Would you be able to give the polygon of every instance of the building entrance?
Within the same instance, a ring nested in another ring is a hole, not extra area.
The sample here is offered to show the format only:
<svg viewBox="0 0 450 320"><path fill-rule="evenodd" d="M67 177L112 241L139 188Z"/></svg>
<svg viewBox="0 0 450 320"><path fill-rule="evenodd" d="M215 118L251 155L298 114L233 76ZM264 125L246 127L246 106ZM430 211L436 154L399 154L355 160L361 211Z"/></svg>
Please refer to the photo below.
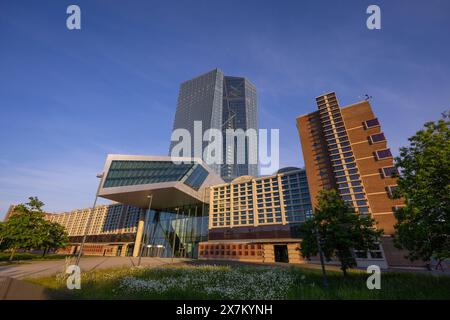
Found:
<svg viewBox="0 0 450 320"><path fill-rule="evenodd" d="M274 245L274 248L275 262L282 262L287 263L289 262L287 245Z"/></svg>
<svg viewBox="0 0 450 320"><path fill-rule="evenodd" d="M208 239L208 217L207 213L209 209L207 205L192 205L190 206L183 206L160 210L153 210L147 215L144 230L144 246L143 255L157 257L169 257L198 258L198 243Z"/></svg>

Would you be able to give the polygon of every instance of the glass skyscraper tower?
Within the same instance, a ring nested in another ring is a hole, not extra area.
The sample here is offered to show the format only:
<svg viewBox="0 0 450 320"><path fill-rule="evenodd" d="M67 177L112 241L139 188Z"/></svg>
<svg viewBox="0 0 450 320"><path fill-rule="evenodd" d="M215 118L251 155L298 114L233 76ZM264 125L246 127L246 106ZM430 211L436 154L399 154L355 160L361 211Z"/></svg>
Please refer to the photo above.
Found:
<svg viewBox="0 0 450 320"><path fill-rule="evenodd" d="M200 155L209 143L208 141L198 144L194 143L194 121L201 121L202 125L201 136L207 130L213 128L223 132L223 164L210 164L211 168L226 181L230 181L239 176L246 175L258 176L258 164L249 164L249 155L258 153L257 142L252 144L247 138L244 145L245 151L238 143L234 143L234 150L229 150L226 145L226 129L241 129L245 131L249 129L257 129L257 115L256 88L246 78L225 76L220 69L215 69L204 74L182 83L180 88L173 130L182 128L188 130L192 136L191 147L192 155ZM237 157L238 152L245 154L245 163L238 164ZM172 148L178 143L172 141L169 152L171 155ZM203 159L207 164L209 159ZM177 156L190 156L181 154Z"/></svg>

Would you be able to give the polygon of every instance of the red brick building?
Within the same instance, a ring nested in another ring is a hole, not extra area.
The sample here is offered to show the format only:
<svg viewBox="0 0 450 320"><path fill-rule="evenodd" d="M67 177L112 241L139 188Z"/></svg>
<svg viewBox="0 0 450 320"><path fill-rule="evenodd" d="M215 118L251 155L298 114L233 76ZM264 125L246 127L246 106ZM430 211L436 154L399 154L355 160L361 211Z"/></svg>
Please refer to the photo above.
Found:
<svg viewBox="0 0 450 320"><path fill-rule="evenodd" d="M411 263L403 258L406 253L394 248L391 236L394 232L395 217L394 212L397 207L404 205L404 201L400 199L392 199L392 193L397 186L396 179L392 175L395 171L392 154L387 144L387 139L381 128L379 119L375 116L368 101L359 102L351 105L340 107L336 96L334 92L316 97L318 111L297 117L297 126L300 137L312 204L316 205L318 192L322 189L336 189L344 200L354 207L361 214L371 214L377 223L377 227L384 230L380 250L367 256L368 261L373 260L384 260L389 266L400 265L410 265ZM362 256L366 253L356 253Z"/></svg>

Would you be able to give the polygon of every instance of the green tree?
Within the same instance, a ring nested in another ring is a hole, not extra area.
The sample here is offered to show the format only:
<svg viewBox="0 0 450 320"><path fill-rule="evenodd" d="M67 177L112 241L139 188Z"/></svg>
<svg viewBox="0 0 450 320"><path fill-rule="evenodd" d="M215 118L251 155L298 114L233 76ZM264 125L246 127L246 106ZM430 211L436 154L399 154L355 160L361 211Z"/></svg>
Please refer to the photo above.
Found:
<svg viewBox="0 0 450 320"><path fill-rule="evenodd" d="M5 224L4 222L0 222L0 252L4 248L6 244L5 239Z"/></svg>
<svg viewBox="0 0 450 320"><path fill-rule="evenodd" d="M382 230L376 230L374 226L375 221L369 216L358 214L340 197L336 190L321 190L318 196L318 205L312 218L301 225L300 229L303 235L300 251L303 257L308 258L317 255L319 251L317 237L319 237L324 257L328 262L335 256L340 262L344 276L347 276L347 269L356 266L356 262L353 249L367 251L377 249L379 238L383 232Z"/></svg>
<svg viewBox="0 0 450 320"><path fill-rule="evenodd" d="M29 202L26 203L27 208L31 211L42 212L42 208L44 205L45 204L36 197L29 197Z"/></svg>
<svg viewBox="0 0 450 320"><path fill-rule="evenodd" d="M399 209L395 214L397 219L395 241L397 247L409 250L408 257L411 261L418 260L429 261L432 257L440 261L450 258L450 117L450 113L444 114L443 118L435 122L425 123L424 128L409 139L410 146L400 148L400 155L395 159L396 165L400 173L398 177L398 187L394 196L405 198L406 207Z"/></svg>
<svg viewBox="0 0 450 320"><path fill-rule="evenodd" d="M51 249L56 249L67 246L69 240L68 235L63 226L59 224L54 222L46 221L40 233L40 239L39 248L43 249L43 257Z"/></svg>
<svg viewBox="0 0 450 320"><path fill-rule="evenodd" d="M47 221L42 210L44 203L36 197L29 197L29 202L17 205L14 209L13 213L3 226L0 234L3 238L7 248L11 250L10 260L12 260L17 249L44 249L44 254L50 249L55 249L67 245L68 237L63 226Z"/></svg>
<svg viewBox="0 0 450 320"><path fill-rule="evenodd" d="M40 234L39 230L42 230L45 221L42 213L28 211L30 212L17 211L6 221L5 227L4 236L11 251L10 260L12 260L17 249L29 249L35 247L39 244L40 238Z"/></svg>

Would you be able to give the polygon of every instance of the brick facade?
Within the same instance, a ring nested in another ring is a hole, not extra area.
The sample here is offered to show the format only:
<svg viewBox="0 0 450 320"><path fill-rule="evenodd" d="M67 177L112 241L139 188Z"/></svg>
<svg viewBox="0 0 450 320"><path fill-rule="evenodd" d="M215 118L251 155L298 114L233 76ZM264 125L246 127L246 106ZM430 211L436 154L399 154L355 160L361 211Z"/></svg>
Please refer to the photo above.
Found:
<svg viewBox="0 0 450 320"><path fill-rule="evenodd" d="M375 115L368 101L359 102L348 106L340 107L335 94L330 93L316 98L318 111L297 117L297 126L300 138L312 205L317 206L317 195L321 189L336 189L346 201L362 214L371 214L377 223L376 227L385 230L382 245L386 244L384 251L385 257L389 265L407 265L411 263L402 257L406 254L400 253L392 244L391 236L394 232L394 226L396 222L394 214L395 208L404 205L403 199L393 199L391 193L396 185L396 179L390 176L393 170L393 159L387 144L387 140Z"/></svg>

